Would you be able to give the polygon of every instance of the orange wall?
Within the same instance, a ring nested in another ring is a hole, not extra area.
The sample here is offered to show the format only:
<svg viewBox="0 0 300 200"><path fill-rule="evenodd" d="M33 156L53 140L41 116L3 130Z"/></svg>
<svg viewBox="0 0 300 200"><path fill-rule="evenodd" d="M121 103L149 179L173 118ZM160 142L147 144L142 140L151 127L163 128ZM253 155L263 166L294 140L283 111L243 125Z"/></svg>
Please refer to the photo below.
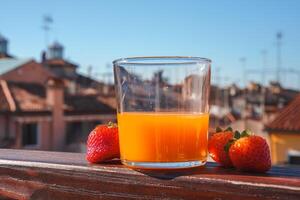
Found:
<svg viewBox="0 0 300 200"><path fill-rule="evenodd" d="M288 150L299 150L300 152L300 133L270 133L271 148L272 162L274 164L278 164L283 163L288 161Z"/></svg>

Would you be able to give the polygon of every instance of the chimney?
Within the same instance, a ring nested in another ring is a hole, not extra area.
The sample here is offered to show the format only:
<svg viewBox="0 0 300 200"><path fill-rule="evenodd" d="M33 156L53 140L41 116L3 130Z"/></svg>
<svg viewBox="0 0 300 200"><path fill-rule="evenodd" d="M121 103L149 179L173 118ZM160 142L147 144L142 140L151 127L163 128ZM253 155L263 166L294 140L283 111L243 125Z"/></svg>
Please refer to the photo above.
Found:
<svg viewBox="0 0 300 200"><path fill-rule="evenodd" d="M45 62L47 58L46 57L46 51L42 51L41 56L41 63L44 63Z"/></svg>
<svg viewBox="0 0 300 200"><path fill-rule="evenodd" d="M108 95L109 93L109 85L108 84L104 84L102 87L102 94L104 95Z"/></svg>
<svg viewBox="0 0 300 200"><path fill-rule="evenodd" d="M7 55L8 53L8 40L0 34L0 54L2 54Z"/></svg>
<svg viewBox="0 0 300 200"><path fill-rule="evenodd" d="M65 143L65 132L64 111L64 85L63 80L55 78L51 78L47 80L46 93L46 99L48 104L51 108L52 114L52 149L55 150L59 150L57 151L63 150Z"/></svg>

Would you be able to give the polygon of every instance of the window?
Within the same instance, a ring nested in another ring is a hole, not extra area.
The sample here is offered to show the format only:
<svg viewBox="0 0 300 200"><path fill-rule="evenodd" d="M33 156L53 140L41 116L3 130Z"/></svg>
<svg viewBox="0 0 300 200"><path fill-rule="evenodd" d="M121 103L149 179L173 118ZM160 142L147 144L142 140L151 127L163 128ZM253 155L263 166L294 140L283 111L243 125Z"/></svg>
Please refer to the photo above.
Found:
<svg viewBox="0 0 300 200"><path fill-rule="evenodd" d="M300 165L300 152L299 150L295 150L291 149L292 150L288 150L288 164L295 165Z"/></svg>
<svg viewBox="0 0 300 200"><path fill-rule="evenodd" d="M38 135L37 137L38 131L37 123L29 123L27 124L23 124L22 127L22 144L23 146L32 145L37 145L38 141Z"/></svg>
<svg viewBox="0 0 300 200"><path fill-rule="evenodd" d="M74 143L79 142L80 136L81 138L82 128L82 122L69 122L68 124L67 122L66 129L66 144L70 144Z"/></svg>

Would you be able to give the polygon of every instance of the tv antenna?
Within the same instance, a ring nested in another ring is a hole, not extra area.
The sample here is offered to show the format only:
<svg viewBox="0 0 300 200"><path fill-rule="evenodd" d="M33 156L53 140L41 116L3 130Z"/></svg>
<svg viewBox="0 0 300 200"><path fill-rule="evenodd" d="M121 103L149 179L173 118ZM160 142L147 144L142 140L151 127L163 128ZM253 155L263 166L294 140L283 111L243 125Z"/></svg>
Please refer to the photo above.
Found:
<svg viewBox="0 0 300 200"><path fill-rule="evenodd" d="M243 79L244 86L246 89L247 85L247 81L246 78L247 80L246 67L246 61L247 61L246 57L241 57L239 60L241 64L242 69Z"/></svg>
<svg viewBox="0 0 300 200"><path fill-rule="evenodd" d="M113 75L112 72L112 67L110 63L107 63L106 66L106 71L108 72L104 73L103 74L105 80L106 78L106 84L111 84L111 80Z"/></svg>
<svg viewBox="0 0 300 200"><path fill-rule="evenodd" d="M92 74L93 68L90 64L87 69L87 73L89 78L93 77L92 76Z"/></svg>
<svg viewBox="0 0 300 200"><path fill-rule="evenodd" d="M281 53L282 39L283 35L282 32L277 32L276 37L277 55L277 67L276 78L278 83L280 83L281 79L280 80L281 76L280 78L282 59L281 61Z"/></svg>
<svg viewBox="0 0 300 200"><path fill-rule="evenodd" d="M268 53L264 48L261 52L262 58L262 74L261 72L262 77L261 84L264 85L265 85L266 68L267 66L267 53Z"/></svg>
<svg viewBox="0 0 300 200"><path fill-rule="evenodd" d="M42 28L44 31L45 35L44 35L45 43L46 49L49 43L49 34L51 27L50 27L53 22L53 19L51 15L44 15L43 18L43 23Z"/></svg>

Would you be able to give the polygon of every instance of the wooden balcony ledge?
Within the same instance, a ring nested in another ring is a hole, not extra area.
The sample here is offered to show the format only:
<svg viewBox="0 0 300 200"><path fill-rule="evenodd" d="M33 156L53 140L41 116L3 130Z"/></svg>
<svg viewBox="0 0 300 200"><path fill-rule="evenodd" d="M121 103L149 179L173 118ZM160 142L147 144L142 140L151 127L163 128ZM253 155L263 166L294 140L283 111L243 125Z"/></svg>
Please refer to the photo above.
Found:
<svg viewBox="0 0 300 200"><path fill-rule="evenodd" d="M114 199L200 199L229 200L241 199L245 200L250 199L300 199L300 168L293 168L273 167L272 170L265 174L255 174L241 173L231 169L225 169L218 167L213 163L209 163L204 167L190 170L172 171L138 171L126 168L117 161L96 165L91 165L86 162L84 154L76 153L69 153L34 151L0 149L0 199Z"/></svg>

